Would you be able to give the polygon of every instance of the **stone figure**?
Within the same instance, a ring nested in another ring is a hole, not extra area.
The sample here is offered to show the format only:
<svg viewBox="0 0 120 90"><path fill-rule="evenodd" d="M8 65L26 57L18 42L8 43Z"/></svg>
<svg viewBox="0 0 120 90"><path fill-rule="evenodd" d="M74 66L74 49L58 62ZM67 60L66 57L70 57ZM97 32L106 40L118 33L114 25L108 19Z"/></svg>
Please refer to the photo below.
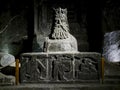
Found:
<svg viewBox="0 0 120 90"><path fill-rule="evenodd" d="M68 38L69 31L69 27L67 17L67 9L66 9L56 8L58 9L54 9L55 11L55 15L56 13L55 18L55 24L54 29L52 34L52 38L57 39L64 39Z"/></svg>
<svg viewBox="0 0 120 90"><path fill-rule="evenodd" d="M77 45L77 41L74 36L73 36L69 33L70 29L69 31L69 26L67 18L67 9L57 8L58 9L54 9L55 13L55 20L53 28L51 31L51 33L48 38L47 36L46 39L44 47L44 52L70 52L70 51L74 52L78 51Z"/></svg>
<svg viewBox="0 0 120 90"><path fill-rule="evenodd" d="M81 80L86 82L87 79L87 81L92 80L93 83L94 79L96 84L96 80L99 80L100 74L99 72L101 64L101 54L88 52L72 53L45 53L41 52L43 53L23 53L20 61L21 61L21 70L20 74L21 78L21 82L24 83L45 82L49 83L58 82L69 82L73 81L75 83L77 81L81 81Z"/></svg>
<svg viewBox="0 0 120 90"><path fill-rule="evenodd" d="M50 34L45 38L44 44L44 48L40 47L45 51L40 52L24 53L21 56L21 61L20 59L21 64L20 73L21 78L21 83L40 83L44 82L49 83L68 83L77 83L82 81L82 82L95 81L95 84L97 80L99 83L100 77L99 68L101 65L100 66L101 55L97 53L85 52L79 52L77 46L77 42L76 38L72 35L70 34L70 30L67 18L67 9L58 8L54 8L55 14L54 20L52 25ZM42 43L40 42L44 41L39 37L44 37L44 35L42 35L39 33L37 33L37 43L39 43L39 47Z"/></svg>

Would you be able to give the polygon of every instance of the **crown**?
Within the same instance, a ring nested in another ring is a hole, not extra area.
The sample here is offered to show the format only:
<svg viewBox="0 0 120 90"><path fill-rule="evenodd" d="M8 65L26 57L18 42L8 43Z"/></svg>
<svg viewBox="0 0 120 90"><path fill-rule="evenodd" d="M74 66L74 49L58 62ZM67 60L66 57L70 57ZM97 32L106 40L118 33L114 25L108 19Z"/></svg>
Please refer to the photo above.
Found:
<svg viewBox="0 0 120 90"><path fill-rule="evenodd" d="M63 14L67 14L67 9L65 9L67 8L63 9L59 7L59 8L56 9L54 8L56 14L61 14L59 13Z"/></svg>

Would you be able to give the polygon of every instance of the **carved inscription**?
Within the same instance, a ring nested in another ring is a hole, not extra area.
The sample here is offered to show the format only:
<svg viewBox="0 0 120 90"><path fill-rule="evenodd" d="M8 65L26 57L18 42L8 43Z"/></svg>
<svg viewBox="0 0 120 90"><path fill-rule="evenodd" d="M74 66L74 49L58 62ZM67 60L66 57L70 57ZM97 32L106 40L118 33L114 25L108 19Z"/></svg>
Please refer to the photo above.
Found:
<svg viewBox="0 0 120 90"><path fill-rule="evenodd" d="M37 76L36 74L37 80L46 80L47 78L47 57L43 55L44 56L37 56L36 61L36 66Z"/></svg>
<svg viewBox="0 0 120 90"><path fill-rule="evenodd" d="M38 55L40 56L26 57L22 57L22 62L21 60L22 65L21 68L22 66L21 71L21 77L24 78L23 82L27 82L25 81L29 82L28 81L32 82L30 81L36 82L37 80L37 82L42 80L46 80L47 76L47 57L43 55L42 56Z"/></svg>
<svg viewBox="0 0 120 90"><path fill-rule="evenodd" d="M94 79L98 78L98 74L97 76L98 72L98 64L96 60L90 57L82 57L76 56L75 59L75 78L78 80L79 79L83 80L88 79Z"/></svg>
<svg viewBox="0 0 120 90"><path fill-rule="evenodd" d="M21 64L22 62L21 67L22 67L21 70L21 77L25 79L22 80L22 82L27 82L35 80L35 75L36 71L35 73L36 62L33 58L28 56L29 57L25 56L27 57L22 57Z"/></svg>
<svg viewBox="0 0 120 90"><path fill-rule="evenodd" d="M46 55L40 54L41 55L26 56L22 56L21 61L21 82L39 82L65 82L74 81L89 80L99 80L100 78L99 71L100 73L98 66L100 64L97 59L91 56L88 57L83 55L77 54L79 55L67 54L50 54Z"/></svg>
<svg viewBox="0 0 120 90"><path fill-rule="evenodd" d="M51 74L51 80L58 81L69 81L73 79L73 73L72 75L73 71L73 64L72 66L73 57L69 55L51 55L50 58L51 56L51 60L49 61L53 61L51 63L52 67L51 65L52 74L51 72L52 76Z"/></svg>

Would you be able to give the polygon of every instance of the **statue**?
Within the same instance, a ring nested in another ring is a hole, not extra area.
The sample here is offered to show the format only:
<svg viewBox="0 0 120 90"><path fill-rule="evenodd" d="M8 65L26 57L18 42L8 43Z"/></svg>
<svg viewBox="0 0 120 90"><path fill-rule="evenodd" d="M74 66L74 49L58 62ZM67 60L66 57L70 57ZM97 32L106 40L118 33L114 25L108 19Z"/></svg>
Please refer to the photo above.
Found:
<svg viewBox="0 0 120 90"><path fill-rule="evenodd" d="M45 47L41 49L45 50L41 52L23 53L21 56L21 61L20 59L21 65L21 69L20 67L21 72L20 73L21 78L21 83L47 83L59 83L57 84L64 83L70 83L74 81L74 83L77 82L77 83L82 80L82 82L91 81L93 82L95 79L95 83L100 80L99 75L100 77L98 70L99 70L98 66L100 62L101 58L101 55L96 53L83 52L79 52L77 46L77 41L73 35L71 35L69 31L70 31L68 22L67 17L67 9L57 8L55 8L54 11L55 11L55 15L50 34L48 32L48 34L45 38L43 46ZM45 36L38 33L37 34L37 41L40 47L42 40L40 37Z"/></svg>
<svg viewBox="0 0 120 90"><path fill-rule="evenodd" d="M70 29L69 31L69 26L67 18L67 9L57 8L56 10L54 7L55 15L55 21L52 31L51 29L51 33L49 37L46 37L46 39L44 47L44 52L69 52L73 51L74 52L78 51L77 45L77 41L74 36L73 36L69 33Z"/></svg>
<svg viewBox="0 0 120 90"><path fill-rule="evenodd" d="M55 15L56 13L55 18L55 24L54 29L52 34L52 38L55 39L64 39L68 38L69 31L69 27L67 17L67 9L66 9L56 8L58 9L54 9L55 11Z"/></svg>

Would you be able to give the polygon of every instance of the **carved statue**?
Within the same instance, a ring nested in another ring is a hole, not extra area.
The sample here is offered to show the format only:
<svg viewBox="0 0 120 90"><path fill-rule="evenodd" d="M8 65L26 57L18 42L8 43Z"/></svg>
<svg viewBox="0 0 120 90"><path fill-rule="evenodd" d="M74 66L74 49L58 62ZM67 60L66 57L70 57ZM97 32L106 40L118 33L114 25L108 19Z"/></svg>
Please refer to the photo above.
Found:
<svg viewBox="0 0 120 90"><path fill-rule="evenodd" d="M63 9L59 8L55 9L54 7L55 13L55 24L54 29L52 34L52 38L55 39L64 39L68 38L69 31L69 27L67 17L67 9Z"/></svg>
<svg viewBox="0 0 120 90"><path fill-rule="evenodd" d="M74 52L77 52L78 50L77 46L77 42L76 38L69 33L70 29L69 31L69 26L67 18L67 9L56 8L58 9L54 9L55 13L55 20L53 28L51 31L51 33L49 37L46 37L46 39L44 45L44 52L72 52L70 51Z"/></svg>

